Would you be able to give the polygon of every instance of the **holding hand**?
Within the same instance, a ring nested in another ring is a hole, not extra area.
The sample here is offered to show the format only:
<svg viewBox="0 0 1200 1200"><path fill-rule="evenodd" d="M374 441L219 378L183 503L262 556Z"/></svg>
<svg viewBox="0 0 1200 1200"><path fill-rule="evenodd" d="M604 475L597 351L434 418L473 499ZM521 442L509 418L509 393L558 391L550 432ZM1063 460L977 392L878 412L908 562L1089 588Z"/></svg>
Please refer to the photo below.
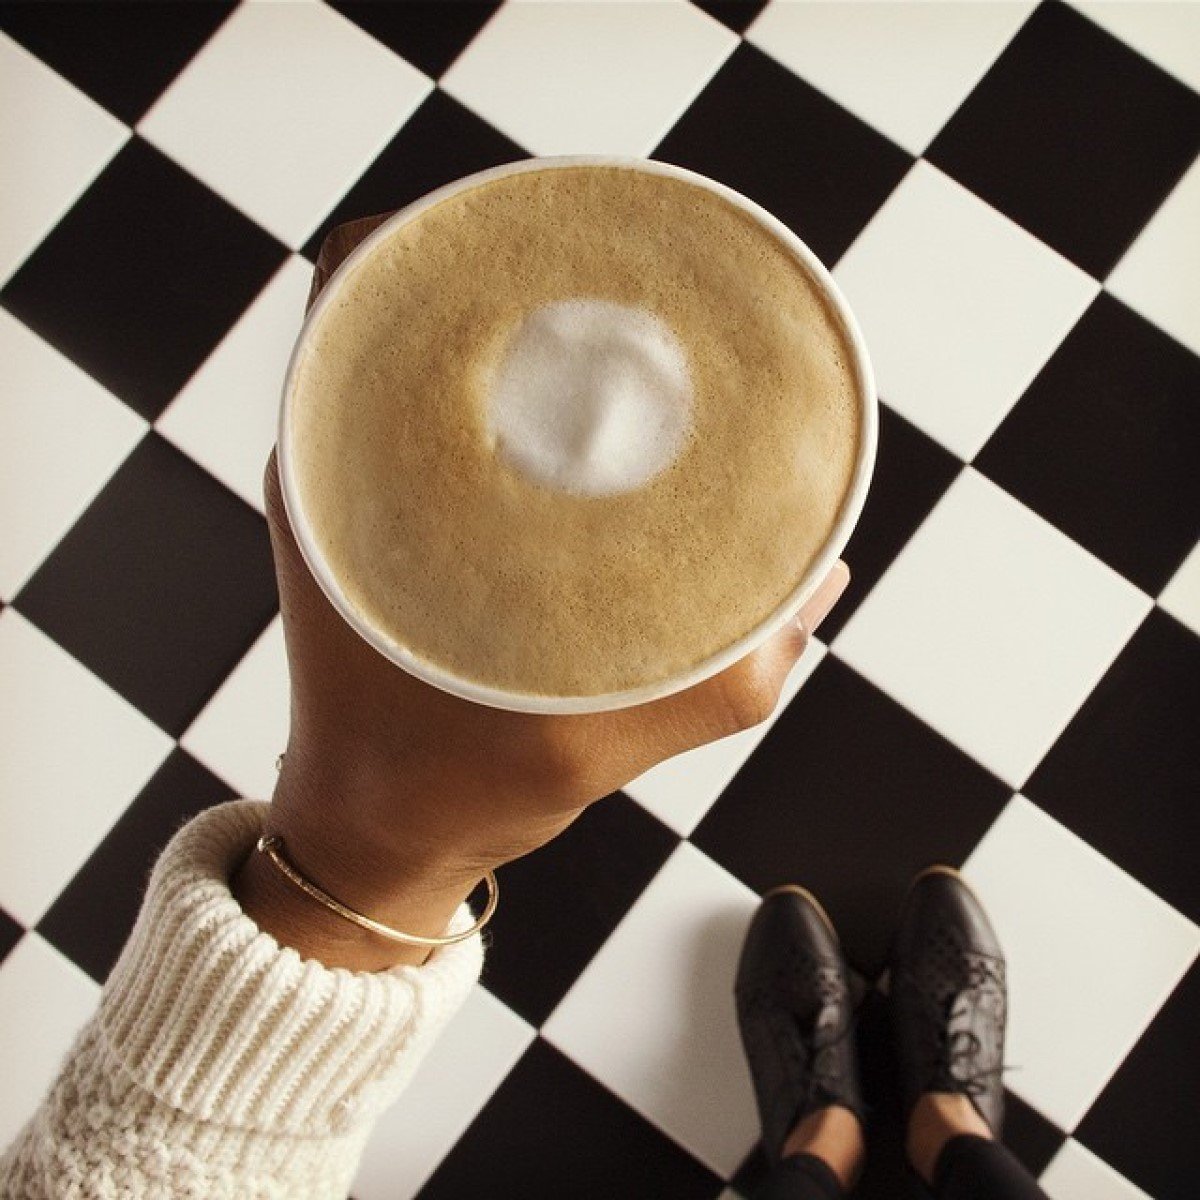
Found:
<svg viewBox="0 0 1200 1200"><path fill-rule="evenodd" d="M526 714L482 706L434 688L383 658L339 616L307 568L287 520L273 451L264 484L291 681L291 732L265 829L283 837L288 858L303 875L353 909L413 934L437 935L486 872L536 849L564 830L585 808L669 757L760 723L774 711L785 680L812 632L845 588L850 572L839 562L803 609L799 618L731 667L687 690L635 707L594 714ZM426 950L392 943L334 914L293 886L260 853L252 853L234 880L235 894L260 925L283 942L328 965L370 970L425 960ZM385 216L340 225L327 236L317 264L310 304L344 258Z"/></svg>

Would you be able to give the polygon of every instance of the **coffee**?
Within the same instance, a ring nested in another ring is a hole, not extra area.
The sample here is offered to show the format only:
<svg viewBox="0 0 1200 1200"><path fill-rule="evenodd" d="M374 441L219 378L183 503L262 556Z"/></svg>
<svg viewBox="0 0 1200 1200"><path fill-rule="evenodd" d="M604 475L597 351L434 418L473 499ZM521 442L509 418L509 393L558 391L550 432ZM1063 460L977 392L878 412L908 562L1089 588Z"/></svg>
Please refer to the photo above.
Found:
<svg viewBox="0 0 1200 1200"><path fill-rule="evenodd" d="M852 345L825 292L784 241L735 203L691 180L612 165L575 165L502 174L449 196L392 229L348 273L307 333L291 371L289 445L295 489L315 546L359 619L419 659L477 685L537 696L591 696L653 684L702 663L768 619L797 587L825 546L852 489L863 420Z"/></svg>

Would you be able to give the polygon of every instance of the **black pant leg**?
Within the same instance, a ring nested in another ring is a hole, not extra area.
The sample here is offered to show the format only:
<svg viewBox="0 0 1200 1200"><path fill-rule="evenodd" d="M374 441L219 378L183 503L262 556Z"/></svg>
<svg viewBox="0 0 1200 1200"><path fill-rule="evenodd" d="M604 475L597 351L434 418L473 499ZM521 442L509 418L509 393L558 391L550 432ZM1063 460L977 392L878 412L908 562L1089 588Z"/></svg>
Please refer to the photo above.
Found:
<svg viewBox="0 0 1200 1200"><path fill-rule="evenodd" d="M798 1154L784 1159L767 1177L754 1194L753 1200L843 1200L844 1193L834 1172L822 1159L810 1154Z"/></svg>
<svg viewBox="0 0 1200 1200"><path fill-rule="evenodd" d="M1011 1152L999 1142L972 1135L961 1135L950 1138L940 1153L934 1171L934 1192L938 1200L1050 1200L1035 1179Z"/></svg>

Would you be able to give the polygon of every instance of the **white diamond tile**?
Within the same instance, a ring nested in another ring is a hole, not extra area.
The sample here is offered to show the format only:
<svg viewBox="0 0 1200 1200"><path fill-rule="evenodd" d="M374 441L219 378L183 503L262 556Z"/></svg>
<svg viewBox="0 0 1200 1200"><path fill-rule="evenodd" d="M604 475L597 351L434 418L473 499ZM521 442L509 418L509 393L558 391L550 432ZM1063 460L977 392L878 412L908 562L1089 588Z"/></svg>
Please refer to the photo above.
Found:
<svg viewBox="0 0 1200 1200"><path fill-rule="evenodd" d="M11 607L0 613L0 724L5 740L0 766L0 904L30 928L38 920L167 756L174 744L170 738Z"/></svg>
<svg viewBox="0 0 1200 1200"><path fill-rule="evenodd" d="M0 428L0 529L0 597L10 600L96 495L148 428L145 421L15 318L0 309Z"/></svg>
<svg viewBox="0 0 1200 1200"><path fill-rule="evenodd" d="M1200 636L1200 544L1198 542L1159 598L1159 603L1162 608Z"/></svg>
<svg viewBox="0 0 1200 1200"><path fill-rule="evenodd" d="M1012 786L1020 788L1151 608L1150 598L972 468L963 471L833 643L835 653Z"/></svg>
<svg viewBox="0 0 1200 1200"><path fill-rule="evenodd" d="M1152 1200L1149 1196L1074 1139L1067 1139L1038 1180L1052 1200Z"/></svg>
<svg viewBox="0 0 1200 1200"><path fill-rule="evenodd" d="M649 154L739 43L735 34L684 0L657 0L653 3L613 3L607 2L551 3L512 0L497 13L442 78L439 86L528 150L541 155L597 153L641 156Z"/></svg>
<svg viewBox="0 0 1200 1200"><path fill-rule="evenodd" d="M746 38L913 154L919 156L1010 41L1037 4L1032 0L984 3L946 3L846 2L842 0L773 0L748 29Z"/></svg>
<svg viewBox="0 0 1200 1200"><path fill-rule="evenodd" d="M433 87L429 79L333 9L311 0L276 3L250 0L228 18L140 122L137 131L291 247L299 247L369 165Z"/></svg>
<svg viewBox="0 0 1200 1200"><path fill-rule="evenodd" d="M293 255L270 281L259 296L156 422L156 429L260 512L264 510L262 481L265 465L275 441L283 381L291 350L301 325L313 269L303 258Z"/></svg>
<svg viewBox="0 0 1200 1200"><path fill-rule="evenodd" d="M0 1089L0 1147L7 1147L39 1105L58 1073L63 1059L96 1008L101 987L41 937L31 931L0 965L0 1060L4 1065L5 1086Z"/></svg>
<svg viewBox="0 0 1200 1200"><path fill-rule="evenodd" d="M788 675L775 711L765 722L667 759L624 786L623 790L684 838L690 835L818 665L825 653L824 645L813 638Z"/></svg>
<svg viewBox="0 0 1200 1200"><path fill-rule="evenodd" d="M275 786L277 757L285 750L289 726L289 683L281 617L276 616L193 722L180 741L185 749L243 796L269 800Z"/></svg>
<svg viewBox="0 0 1200 1200"><path fill-rule="evenodd" d="M1106 289L1195 352L1200 355L1200 159L1197 159L1117 265L1106 282Z"/></svg>
<svg viewBox="0 0 1200 1200"><path fill-rule="evenodd" d="M926 161L914 166L839 262L834 273L859 320L869 346L881 397L894 409L964 460L973 459L1099 291L1098 283Z"/></svg>
<svg viewBox="0 0 1200 1200"><path fill-rule="evenodd" d="M1073 1138L1068 1138L1038 1180L1050 1200L1152 1200L1148 1195Z"/></svg>
<svg viewBox="0 0 1200 1200"><path fill-rule="evenodd" d="M751 1082L738 1035L732 988L742 940L758 900L754 893L688 843L681 843L551 1015L542 1032L546 1038L713 1170L728 1178L752 1148L760 1133Z"/></svg>
<svg viewBox="0 0 1200 1200"><path fill-rule="evenodd" d="M1063 1129L1072 1132L1200 951L1200 929L1023 796L1015 796L966 861L963 872L987 909L1008 962L1010 1007L1005 1060L1015 1068L1005 1077L1007 1086ZM1094 1003L1080 1003L1080 996L1094 996Z"/></svg>
<svg viewBox="0 0 1200 1200"><path fill-rule="evenodd" d="M478 984L420 1064L416 1076L395 1105L380 1117L368 1142L352 1188L356 1200L409 1200L414 1197L508 1074L536 1036L534 1029Z"/></svg>
<svg viewBox="0 0 1200 1200"><path fill-rule="evenodd" d="M6 181L0 192L0 284L8 278L102 170L130 135L128 128L8 36L0 32L0 166Z"/></svg>

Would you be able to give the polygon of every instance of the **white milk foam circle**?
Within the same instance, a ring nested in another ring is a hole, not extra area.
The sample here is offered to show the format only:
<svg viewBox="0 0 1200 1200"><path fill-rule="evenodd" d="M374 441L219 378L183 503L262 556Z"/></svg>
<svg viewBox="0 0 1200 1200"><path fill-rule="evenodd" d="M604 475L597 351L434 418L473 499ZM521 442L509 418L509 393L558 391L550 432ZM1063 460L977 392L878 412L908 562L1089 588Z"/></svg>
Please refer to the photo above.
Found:
<svg viewBox="0 0 1200 1200"><path fill-rule="evenodd" d="M542 305L523 317L496 371L487 396L488 431L501 456L535 482L584 496L612 495L637 489L672 464L692 428L692 383L684 348L665 322L650 311L608 301L580 298Z"/></svg>

